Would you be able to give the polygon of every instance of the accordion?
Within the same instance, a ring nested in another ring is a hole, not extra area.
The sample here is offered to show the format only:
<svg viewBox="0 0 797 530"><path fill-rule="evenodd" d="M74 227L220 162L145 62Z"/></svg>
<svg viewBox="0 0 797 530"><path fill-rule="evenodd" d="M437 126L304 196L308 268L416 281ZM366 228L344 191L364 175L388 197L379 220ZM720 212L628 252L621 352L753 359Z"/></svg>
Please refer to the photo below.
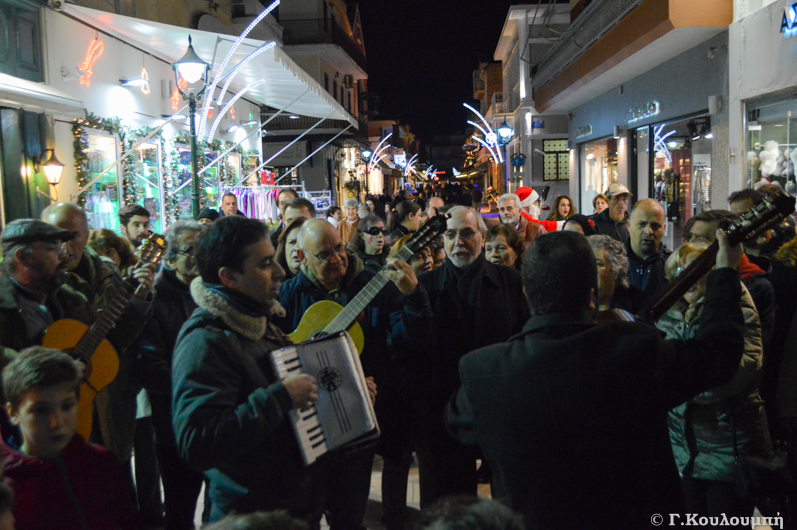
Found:
<svg viewBox="0 0 797 530"><path fill-rule="evenodd" d="M373 443L378 439L380 432L356 347L346 331L332 335L283 348L271 352L272 362L277 375L281 378L298 373L308 374L315 379L319 398L312 408L305 410L291 410L289 414L306 465L311 464L322 455L334 449L359 447Z"/></svg>

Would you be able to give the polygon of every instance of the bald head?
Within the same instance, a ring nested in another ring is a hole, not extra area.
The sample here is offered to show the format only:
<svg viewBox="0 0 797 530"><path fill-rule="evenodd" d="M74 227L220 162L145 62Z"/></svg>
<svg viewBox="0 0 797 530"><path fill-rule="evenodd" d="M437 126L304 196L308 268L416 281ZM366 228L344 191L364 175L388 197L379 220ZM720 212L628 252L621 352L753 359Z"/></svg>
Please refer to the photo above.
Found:
<svg viewBox="0 0 797 530"><path fill-rule="evenodd" d="M77 205L72 203L58 202L46 208L42 213L41 220L69 231L73 234L74 238L66 244L67 248L67 268L71 270L75 269L79 264L83 256L89 237L89 230L86 212Z"/></svg>
<svg viewBox="0 0 797 530"><path fill-rule="evenodd" d="M629 242L634 253L640 258L647 259L659 252L661 242L664 232L666 215L663 206L657 201L653 199L644 199L639 201L634 205L627 223L629 234Z"/></svg>
<svg viewBox="0 0 797 530"><path fill-rule="evenodd" d="M297 254L302 264L303 269L314 277L322 287L328 291L338 288L344 279L348 266L348 259L343 242L337 229L328 222L321 219L310 219L304 223L297 238L299 247Z"/></svg>

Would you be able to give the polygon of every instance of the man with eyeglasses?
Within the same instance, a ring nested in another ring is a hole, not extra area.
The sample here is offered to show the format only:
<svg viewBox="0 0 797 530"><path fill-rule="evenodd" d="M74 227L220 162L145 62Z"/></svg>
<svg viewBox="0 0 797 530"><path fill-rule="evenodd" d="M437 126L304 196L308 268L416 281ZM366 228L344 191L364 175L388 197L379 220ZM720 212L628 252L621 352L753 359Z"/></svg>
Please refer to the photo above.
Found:
<svg viewBox="0 0 797 530"><path fill-rule="evenodd" d="M512 268L492 264L486 260L482 251L487 228L480 214L470 208L458 205L450 210L444 240L447 259L442 266L421 276L419 281L429 294L433 316L426 342L412 361L415 395L414 408L417 420L417 453L419 464L422 508L448 495L477 495L476 461L477 452L455 441L448 434L442 419L448 400L460 385L458 369L459 359L473 349L501 342L520 331L529 317L529 310L524 298L520 273Z"/></svg>
<svg viewBox="0 0 797 530"><path fill-rule="evenodd" d="M287 315L276 322L286 333L294 330L309 307L317 301L332 300L345 307L370 281L375 275L365 270L362 262L353 251L347 250L337 229L324 220L312 219L302 225L298 238L301 273L281 286L279 300ZM391 354L396 348L415 340L419 341L427 332L431 311L425 289L421 287L411 267L403 261L392 259L387 262L389 282L366 307L360 322L365 339L361 360L365 375L374 379L378 387L391 369ZM369 493L374 450L370 448L334 456L328 476L327 519L331 528L361 528ZM376 398L377 418L381 415L380 400Z"/></svg>
<svg viewBox="0 0 797 530"><path fill-rule="evenodd" d="M172 223L164 235L167 245L163 267L156 278L152 314L144 331L131 349L135 354L135 373L148 393L152 412L152 424L155 434L157 458L164 490L165 528L183 529L192 528L197 501L203 481L203 474L190 467L179 455L172 425L172 386L171 381L173 353L180 329L197 307L190 291L190 283L199 276L199 267L194 253L197 236L204 230L203 225L195 221L184 220Z"/></svg>

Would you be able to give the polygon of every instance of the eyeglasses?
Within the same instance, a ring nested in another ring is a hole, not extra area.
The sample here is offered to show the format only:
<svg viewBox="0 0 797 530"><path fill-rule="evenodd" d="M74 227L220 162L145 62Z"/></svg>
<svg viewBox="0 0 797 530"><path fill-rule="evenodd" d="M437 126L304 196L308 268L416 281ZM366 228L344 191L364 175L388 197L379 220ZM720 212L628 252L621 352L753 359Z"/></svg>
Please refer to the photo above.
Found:
<svg viewBox="0 0 797 530"><path fill-rule="evenodd" d="M363 232L367 234L372 236L376 236L380 234L384 235L388 234L386 228L382 227L373 226L363 230Z"/></svg>
<svg viewBox="0 0 797 530"><path fill-rule="evenodd" d="M180 254L186 256L193 256L194 246L192 245L184 249L178 251L175 253Z"/></svg>
<svg viewBox="0 0 797 530"><path fill-rule="evenodd" d="M345 252L345 247L342 242L340 243L331 250L325 251L315 255L307 253L312 256L319 261L324 262L328 261L334 255L339 255Z"/></svg>
<svg viewBox="0 0 797 530"><path fill-rule="evenodd" d="M476 233L474 230L467 228L459 231L453 230L448 230L444 233L444 237L449 240L454 240L458 235L461 240L471 240L475 237Z"/></svg>

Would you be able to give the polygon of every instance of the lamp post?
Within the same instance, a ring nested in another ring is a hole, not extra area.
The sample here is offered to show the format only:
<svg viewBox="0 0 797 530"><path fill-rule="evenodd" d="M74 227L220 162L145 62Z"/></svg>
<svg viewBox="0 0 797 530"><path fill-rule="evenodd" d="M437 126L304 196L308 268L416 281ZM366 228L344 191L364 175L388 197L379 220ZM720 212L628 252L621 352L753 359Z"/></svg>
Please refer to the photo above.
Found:
<svg viewBox="0 0 797 530"><path fill-rule="evenodd" d="M505 186L505 193L509 192L509 187L510 173L508 155L508 145L514 135L514 131L507 123L505 118L501 126L496 131L499 143L504 147L504 157L505 175L506 181Z"/></svg>
<svg viewBox="0 0 797 530"><path fill-rule="evenodd" d="M200 210L198 160L195 117L197 102L202 96L208 84L208 77L210 69L210 65L201 59L193 49L191 37L189 35L189 46L184 56L172 65L175 77L175 83L183 99L189 101L190 135L190 140L192 171L192 203L194 219L198 218ZM180 77L190 85L202 79L201 89L196 94L191 90L187 93L180 87L179 82Z"/></svg>
<svg viewBox="0 0 797 530"><path fill-rule="evenodd" d="M372 150L368 149L363 149L360 153L361 158L365 165L365 170L364 174L365 178L365 185L366 191L368 188L370 178L369 164L374 154Z"/></svg>

